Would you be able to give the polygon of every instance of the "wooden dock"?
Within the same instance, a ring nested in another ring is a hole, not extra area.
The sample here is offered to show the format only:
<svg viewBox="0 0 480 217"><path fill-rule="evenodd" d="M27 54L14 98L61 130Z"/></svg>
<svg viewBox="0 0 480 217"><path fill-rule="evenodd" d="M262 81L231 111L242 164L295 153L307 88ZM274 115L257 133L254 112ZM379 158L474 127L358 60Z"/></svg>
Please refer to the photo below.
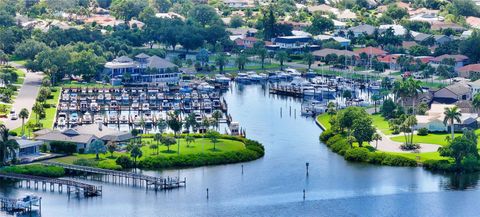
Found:
<svg viewBox="0 0 480 217"><path fill-rule="evenodd" d="M66 186L67 190L67 194L74 193L78 194L83 193L84 197L100 196L102 193L102 187L75 181L62 179L44 177L40 176L26 175L22 174L10 173L0 173L0 178L4 179L19 180L20 182L20 186L23 186L23 182L26 182L26 187L31 188L32 181L34 189L38 189L39 183L40 183L43 190L47 190L47 184L49 184L50 191L54 191L56 185L59 192L63 192L63 186Z"/></svg>
<svg viewBox="0 0 480 217"><path fill-rule="evenodd" d="M2 211L13 212L29 212L33 210L33 207L38 207L39 210L41 210L41 197L34 196L30 196L30 195L23 198L17 199L5 197L0 197L0 206Z"/></svg>
<svg viewBox="0 0 480 217"><path fill-rule="evenodd" d="M104 181L118 183L123 183L135 185L144 185L146 189L160 190L177 188L182 187L186 185L186 177L182 180L178 177L169 177L165 178L150 176L129 172L120 171L89 167L76 165L59 163L55 162L43 162L43 164L57 166L62 167L67 170L72 171L93 174L98 174L103 176L101 181Z"/></svg>
<svg viewBox="0 0 480 217"><path fill-rule="evenodd" d="M269 89L269 93L273 94L289 96L298 97L303 97L304 95L303 91L299 88L290 86L286 86L282 85L283 86L277 85L275 86L271 86Z"/></svg>

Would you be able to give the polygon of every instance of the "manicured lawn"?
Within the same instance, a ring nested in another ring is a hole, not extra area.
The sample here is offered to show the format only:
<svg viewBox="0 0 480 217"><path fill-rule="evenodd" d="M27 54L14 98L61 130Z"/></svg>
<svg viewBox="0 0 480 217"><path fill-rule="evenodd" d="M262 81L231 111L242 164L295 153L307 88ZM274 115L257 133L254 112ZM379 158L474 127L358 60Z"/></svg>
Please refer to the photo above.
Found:
<svg viewBox="0 0 480 217"><path fill-rule="evenodd" d="M25 65L27 61L25 60L13 60L15 61L11 61L13 62L20 65Z"/></svg>
<svg viewBox="0 0 480 217"><path fill-rule="evenodd" d="M69 88L81 87L98 88L106 88L111 87L113 86L109 84L93 83L81 83L73 81L71 82L61 84L62 87Z"/></svg>
<svg viewBox="0 0 480 217"><path fill-rule="evenodd" d="M447 145L447 142L446 137L449 136L450 138L451 134L444 133L432 134L432 133L425 136L420 136L416 135L415 134L413 139L414 143L421 143L434 144L443 145L441 146ZM401 142L405 142L405 138L402 134L401 136L397 136L390 138L394 141ZM458 133L454 135L456 136L460 136L461 134L462 133Z"/></svg>
<svg viewBox="0 0 480 217"><path fill-rule="evenodd" d="M329 121L330 120L330 116L328 114L324 113L325 114L318 115L317 118L318 122L322 125L327 129L331 127L331 125Z"/></svg>
<svg viewBox="0 0 480 217"><path fill-rule="evenodd" d="M187 144L184 139L180 139L180 155L196 154L201 153L220 153L230 151L237 151L245 149L245 144L239 141L220 139L216 145L216 150L213 150L213 143L208 139L198 138L187 147ZM156 150L149 148L150 144L157 143L153 139L147 138L142 138L142 144L144 144L141 148L143 155L140 159L151 156L156 156ZM73 154L75 155L55 159L54 161L71 164L78 159L95 159L95 154ZM177 145L170 146L170 151L168 151L166 146L160 144L159 149L159 155L164 156L177 156ZM129 155L125 152L115 152L112 158L109 152L105 154L100 154L100 161L110 161L114 163L115 159L122 155Z"/></svg>
<svg viewBox="0 0 480 217"><path fill-rule="evenodd" d="M447 158L440 156L438 152L434 152L418 153L404 153L388 152L384 152L386 153L394 155L402 156L415 160L420 160L418 161L423 162L427 160L447 160L450 158ZM420 158L418 159L417 159L417 155Z"/></svg>
<svg viewBox="0 0 480 217"><path fill-rule="evenodd" d="M389 127L388 121L386 121L380 114L376 114L371 116L372 117L373 125L378 129L384 134L387 135L391 135L392 133L392 132Z"/></svg>

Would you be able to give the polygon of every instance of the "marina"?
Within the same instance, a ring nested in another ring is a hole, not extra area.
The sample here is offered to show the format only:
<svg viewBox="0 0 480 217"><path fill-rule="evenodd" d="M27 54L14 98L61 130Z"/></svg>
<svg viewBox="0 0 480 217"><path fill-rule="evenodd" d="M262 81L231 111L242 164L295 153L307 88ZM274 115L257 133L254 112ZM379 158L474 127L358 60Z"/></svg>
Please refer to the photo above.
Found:
<svg viewBox="0 0 480 217"><path fill-rule="evenodd" d="M26 195L25 197L21 198L16 198L0 197L0 203L1 209L2 211L6 211L8 213L27 212L31 212L36 207L40 212L41 208L41 202L42 198L38 196L34 195Z"/></svg>

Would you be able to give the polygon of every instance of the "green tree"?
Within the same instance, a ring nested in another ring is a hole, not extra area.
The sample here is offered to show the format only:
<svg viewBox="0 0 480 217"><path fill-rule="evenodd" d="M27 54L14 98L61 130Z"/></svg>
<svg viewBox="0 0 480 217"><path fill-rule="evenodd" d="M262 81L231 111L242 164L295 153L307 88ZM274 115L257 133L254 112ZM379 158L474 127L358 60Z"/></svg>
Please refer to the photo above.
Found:
<svg viewBox="0 0 480 217"><path fill-rule="evenodd" d="M372 140L372 137L375 132L375 129L372 124L372 119L368 116L357 117L353 122L352 129L352 134L355 138L359 145L359 147L362 147L364 141L369 142Z"/></svg>
<svg viewBox="0 0 480 217"><path fill-rule="evenodd" d="M157 121L157 128L160 133L163 133L168 126L167 122L165 120L161 119Z"/></svg>
<svg viewBox="0 0 480 217"><path fill-rule="evenodd" d="M170 136L165 137L163 138L163 142L162 142L166 147L167 145L167 152L170 152L170 146L176 144L177 142L175 138Z"/></svg>
<svg viewBox="0 0 480 217"><path fill-rule="evenodd" d="M170 112L168 116L167 123L170 129L171 129L175 132L174 133L175 138L177 138L178 133L180 132L183 126L183 122L180 119L180 118L177 113L173 112ZM178 143L178 154L180 154L180 146Z"/></svg>
<svg viewBox="0 0 480 217"><path fill-rule="evenodd" d="M248 60L247 56L244 54L240 54L240 56L239 54L235 60L235 63L237 66L239 70L244 70L245 68L246 63L247 65Z"/></svg>
<svg viewBox="0 0 480 217"><path fill-rule="evenodd" d="M233 15L230 21L230 27L233 28L238 28L243 26L244 25L244 21L243 18L237 15L234 16Z"/></svg>
<svg viewBox="0 0 480 217"><path fill-rule="evenodd" d="M99 160L99 153L103 153L104 154L106 152L106 148L103 141L98 139L89 144L88 151L90 153L94 153L96 156L96 160Z"/></svg>
<svg viewBox="0 0 480 217"><path fill-rule="evenodd" d="M119 19L123 19L126 23L127 22L133 18L139 16L139 15L144 9L147 5L146 1L126 0L115 0L114 2L113 0L111 5L110 10L113 16Z"/></svg>
<svg viewBox="0 0 480 217"><path fill-rule="evenodd" d="M328 31L333 30L334 26L332 19L325 17L318 13L315 13L313 16L312 23L307 29L308 32L313 34L315 35L322 34L326 31Z"/></svg>
<svg viewBox="0 0 480 217"><path fill-rule="evenodd" d="M460 111L457 106L456 106L449 108L450 107L446 107L444 113L445 116L443 122L445 125L449 124L450 126L451 136L452 142L454 139L454 126L455 122L461 123L461 119L460 119L462 115Z"/></svg>
<svg viewBox="0 0 480 217"><path fill-rule="evenodd" d="M106 147L108 151L111 155L112 159L113 158L113 154L117 148L117 147L116 143L112 141L108 141L106 145Z"/></svg>
<svg viewBox="0 0 480 217"><path fill-rule="evenodd" d="M188 135L185 137L186 144L187 142L187 147L190 147L190 144L194 142L195 142L195 137Z"/></svg>
<svg viewBox="0 0 480 217"><path fill-rule="evenodd" d="M261 68L264 69L264 65L266 57L267 57L268 52L265 48L261 48L257 50L257 54L261 61Z"/></svg>
<svg viewBox="0 0 480 217"><path fill-rule="evenodd" d="M223 117L223 113L219 110L215 110L212 114L212 118L214 122L213 124L217 129L218 131L219 123L220 119Z"/></svg>
<svg viewBox="0 0 480 217"><path fill-rule="evenodd" d="M158 155L158 153L159 145L154 143L152 144L150 144L149 148L153 150L156 150L156 155Z"/></svg>
<svg viewBox="0 0 480 217"><path fill-rule="evenodd" d="M29 113L27 109L26 108L22 108L19 114L19 118L22 119L22 128L21 135L24 135L25 130L24 132L25 119L28 119L29 115Z"/></svg>
<svg viewBox="0 0 480 217"><path fill-rule="evenodd" d="M467 157L470 156L478 160L478 153L476 140L469 137L467 132L466 136L464 131L464 135L462 136L457 137L451 140L446 146L442 147L439 148L440 157L441 156L448 157L452 157L455 161L457 168L460 168L462 160ZM476 134L472 137L476 138Z"/></svg>
<svg viewBox="0 0 480 217"><path fill-rule="evenodd" d="M312 53L305 53L303 59L304 62L308 65L308 69L311 69L311 65L314 63L315 59L315 58Z"/></svg>
<svg viewBox="0 0 480 217"><path fill-rule="evenodd" d="M382 97L378 94L373 94L371 97L371 99L374 103L374 110L375 108L374 112L377 113L377 106L379 99L380 101Z"/></svg>
<svg viewBox="0 0 480 217"><path fill-rule="evenodd" d="M472 105L478 112L478 109L480 109L480 93L476 93L473 98Z"/></svg>
<svg viewBox="0 0 480 217"><path fill-rule="evenodd" d="M372 136L372 139L370 140L374 140L376 142L375 147L376 150L378 146L378 142L380 139L380 141L382 140L382 136L378 133L375 132Z"/></svg>
<svg viewBox="0 0 480 217"><path fill-rule="evenodd" d="M207 139L208 137L209 139L213 144L214 145L213 150L216 150L216 143L218 143L220 137L220 133L217 133L219 132L213 130L209 130L206 135Z"/></svg>
<svg viewBox="0 0 480 217"><path fill-rule="evenodd" d="M32 110L35 114L36 116L36 120L38 126L40 119L40 117L41 117L45 114L45 110L43 105L40 103L36 102L33 107Z"/></svg>
<svg viewBox="0 0 480 217"><path fill-rule="evenodd" d="M0 124L0 161L4 166L9 158L13 158L16 156L16 151L19 147L19 145L15 139L10 139L9 136L9 130L2 124Z"/></svg>
<svg viewBox="0 0 480 217"><path fill-rule="evenodd" d="M189 11L188 15L189 19L191 19L199 24L204 27L208 25L212 25L221 22L219 15L217 13L214 8L208 5L202 4L197 4Z"/></svg>
<svg viewBox="0 0 480 217"><path fill-rule="evenodd" d="M163 137L161 133L157 133L155 134L153 139L157 142L156 147L154 148L156 151L157 156L158 154L158 149L163 139Z"/></svg>
<svg viewBox="0 0 480 217"><path fill-rule="evenodd" d="M279 61L280 62L281 70L283 70L284 62L287 61L288 57L288 54L284 51L279 51L278 53L277 51L276 57L277 61Z"/></svg>
<svg viewBox="0 0 480 217"><path fill-rule="evenodd" d="M223 72L224 70L225 65L228 64L228 60L227 56L223 53L222 53L218 55L217 56L215 60L215 63L218 67L220 72Z"/></svg>
<svg viewBox="0 0 480 217"><path fill-rule="evenodd" d="M137 158L138 158L142 157L143 153L139 146L138 145L134 145L130 151L130 155L134 160L135 167L137 164Z"/></svg>
<svg viewBox="0 0 480 217"><path fill-rule="evenodd" d="M334 102L329 102L327 105L327 114L329 114L330 118L337 113L336 106Z"/></svg>

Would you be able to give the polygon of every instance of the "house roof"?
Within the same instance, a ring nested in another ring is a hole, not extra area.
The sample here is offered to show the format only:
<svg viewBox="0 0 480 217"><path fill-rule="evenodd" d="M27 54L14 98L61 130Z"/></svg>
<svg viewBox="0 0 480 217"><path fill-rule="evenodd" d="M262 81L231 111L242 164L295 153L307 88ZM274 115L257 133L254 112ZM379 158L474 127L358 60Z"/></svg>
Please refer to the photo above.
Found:
<svg viewBox="0 0 480 217"><path fill-rule="evenodd" d="M25 148L41 145L44 143L41 141L32 140L24 139L16 139L17 144L18 142L19 148Z"/></svg>
<svg viewBox="0 0 480 217"><path fill-rule="evenodd" d="M440 62L445 59L450 58L456 59L455 60L456 62L460 62L463 61L468 60L468 57L464 55L457 55L443 54L445 55L438 56L432 59L432 61L436 62Z"/></svg>
<svg viewBox="0 0 480 217"><path fill-rule="evenodd" d="M403 54L389 54L391 55L387 55L383 57L378 58L379 63L380 62L387 63L396 63L398 58L399 57Z"/></svg>
<svg viewBox="0 0 480 217"><path fill-rule="evenodd" d="M341 50L333 49L325 48L327 49L323 49L312 52L313 55L319 57L324 57L328 55L329 54L335 54L338 56L342 55L349 56L359 56L356 53L348 50Z"/></svg>
<svg viewBox="0 0 480 217"><path fill-rule="evenodd" d="M118 142L122 142L127 141L134 138L134 136L129 132L119 132L115 134L106 135L100 138L103 140L106 141Z"/></svg>
<svg viewBox="0 0 480 217"><path fill-rule="evenodd" d="M403 41L402 43L402 47L408 49L413 46L418 45L415 41Z"/></svg>
<svg viewBox="0 0 480 217"><path fill-rule="evenodd" d="M135 58L144 59L151 57L150 56L144 53L141 53L137 55L136 54Z"/></svg>
<svg viewBox="0 0 480 217"><path fill-rule="evenodd" d="M355 13L348 9L342 11L341 12L340 10L336 17L339 19L356 19L357 17Z"/></svg>
<svg viewBox="0 0 480 217"><path fill-rule="evenodd" d="M462 72L480 72L480 64L470 64L465 66L464 66L457 69L457 71Z"/></svg>
<svg viewBox="0 0 480 217"><path fill-rule="evenodd" d="M373 26L367 24L363 24L361 25L360 25L352 27L349 28L350 31L354 32L367 33L365 34L369 35L373 34L376 28Z"/></svg>
<svg viewBox="0 0 480 217"><path fill-rule="evenodd" d="M257 33L258 31L257 29L251 28L227 28L226 30L232 34L233 35L246 35L248 33Z"/></svg>
<svg viewBox="0 0 480 217"><path fill-rule="evenodd" d="M470 87L467 85L463 83L457 83L450 85L446 87L445 88L449 90L453 93L459 96L464 95L470 93Z"/></svg>
<svg viewBox="0 0 480 217"><path fill-rule="evenodd" d="M134 61L130 58L126 56L120 56L122 57L118 57L113 60L114 62L118 62L123 63L131 62Z"/></svg>
<svg viewBox="0 0 480 217"><path fill-rule="evenodd" d="M176 67L176 65L170 62L165 59L161 58L157 56L153 56L148 58L148 62L147 66L151 68L155 68L159 69L166 68L172 68Z"/></svg>
<svg viewBox="0 0 480 217"><path fill-rule="evenodd" d="M467 17L465 21L466 21L467 24L474 28L480 28L480 18L471 16L470 16L468 17Z"/></svg>
<svg viewBox="0 0 480 217"><path fill-rule="evenodd" d="M69 131L65 134L64 132L56 131L56 130L49 133L42 135L36 137L37 140L48 141L58 141L69 142L85 144L89 143L92 139L98 139L97 137L91 134L77 134L73 133L74 129L73 131Z"/></svg>
<svg viewBox="0 0 480 217"><path fill-rule="evenodd" d="M282 36L284 37L279 37L275 38L274 42L277 43L288 43L305 42L309 42L312 38L309 36Z"/></svg>
<svg viewBox="0 0 480 217"><path fill-rule="evenodd" d="M308 7L308 11L311 12L321 11L324 12L332 12L330 11L334 8L332 7L331 7L325 4L320 4L322 5L317 5Z"/></svg>
<svg viewBox="0 0 480 217"><path fill-rule="evenodd" d="M365 53L371 56L383 56L387 54L387 52L379 48L369 46L369 47L362 48L354 51L354 52L358 54Z"/></svg>
<svg viewBox="0 0 480 217"><path fill-rule="evenodd" d="M457 31L465 30L465 28L459 25L454 23L440 22L436 22L431 25L431 30L437 31L440 30L445 29L449 29L449 28L454 30Z"/></svg>
<svg viewBox="0 0 480 217"><path fill-rule="evenodd" d="M398 36L402 36L405 35L407 30L402 26L400 25L393 25L390 24L386 25L381 25L379 26L379 30L381 30L385 31L390 28L392 28L394 35Z"/></svg>
<svg viewBox="0 0 480 217"><path fill-rule="evenodd" d="M431 37L432 37L432 35L423 33L419 33L415 35L414 38L415 41L422 41L426 40Z"/></svg>

